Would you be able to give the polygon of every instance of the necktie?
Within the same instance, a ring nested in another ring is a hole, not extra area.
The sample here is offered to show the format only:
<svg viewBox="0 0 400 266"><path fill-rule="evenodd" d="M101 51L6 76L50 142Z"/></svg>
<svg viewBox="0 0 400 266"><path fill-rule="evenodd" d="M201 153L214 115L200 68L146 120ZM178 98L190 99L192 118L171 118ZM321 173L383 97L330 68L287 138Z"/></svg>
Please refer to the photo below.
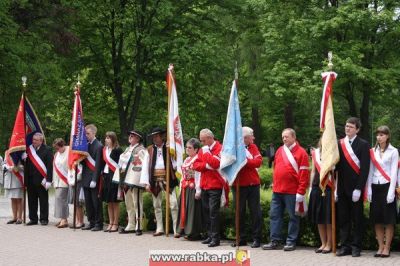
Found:
<svg viewBox="0 0 400 266"><path fill-rule="evenodd" d="M353 143L351 142L353 141L349 140L350 145Z"/></svg>

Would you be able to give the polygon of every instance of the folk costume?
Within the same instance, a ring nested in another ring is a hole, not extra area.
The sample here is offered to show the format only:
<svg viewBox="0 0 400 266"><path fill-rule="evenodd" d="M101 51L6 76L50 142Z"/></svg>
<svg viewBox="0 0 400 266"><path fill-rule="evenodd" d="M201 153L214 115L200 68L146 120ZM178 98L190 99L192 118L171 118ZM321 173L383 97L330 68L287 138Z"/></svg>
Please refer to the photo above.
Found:
<svg viewBox="0 0 400 266"><path fill-rule="evenodd" d="M240 239L239 243L245 245L247 241L245 226L246 222L246 203L250 209L251 221L251 227L252 239L258 247L261 240L261 235L262 217L260 199L260 178L258 173L258 169L262 164L262 157L257 146L252 143L246 147L247 163L239 172L232 187L233 196L236 200L236 185L239 181L239 213L240 211L239 222Z"/></svg>
<svg viewBox="0 0 400 266"><path fill-rule="evenodd" d="M95 139L88 143L88 150L89 156L83 161L82 174L82 182L85 200L85 203L87 218L90 224L85 227L81 229L86 230L94 229L92 231L98 231L102 230L103 226L103 216L101 196L101 181L99 173L102 172L97 168L100 168L100 164L102 155L103 146L99 140ZM94 184L96 185L93 188L89 185Z"/></svg>
<svg viewBox="0 0 400 266"><path fill-rule="evenodd" d="M193 164L193 169L201 173L201 177L200 186L202 190L202 194L203 222L204 226L207 231L208 237L204 243L219 245L220 239L219 227L220 223L220 215L219 213L221 205L221 198L223 189L226 183L219 171L222 146L217 140L212 145L203 147L198 153L198 157Z"/></svg>
<svg viewBox="0 0 400 266"><path fill-rule="evenodd" d="M25 182L27 185L29 215L30 222L28 224L38 224L38 217L37 213L38 209L38 199L40 203L40 222L44 225L48 224L48 212L49 206L48 199L47 183L51 184L53 176L53 155L50 147L46 146L44 143L35 149L31 144L28 148L28 156L26 162Z"/></svg>
<svg viewBox="0 0 400 266"><path fill-rule="evenodd" d="M282 146L277 150L275 158L273 178L273 192L270 213L270 236L271 242L278 243L282 241L282 235L281 233L283 221L283 215L285 208L289 215L288 234L286 240L286 246L295 247L299 231L299 216L295 215L296 203L304 203L304 195L305 195L309 180L309 168L308 155L302 146L296 142L289 147L285 145ZM297 197L302 197L303 200L298 200Z"/></svg>
<svg viewBox="0 0 400 266"><path fill-rule="evenodd" d="M353 253L359 253L362 248L362 237L364 229L363 200L364 190L368 177L370 162L369 146L368 142L357 136L350 140L347 136L340 140L338 145L339 149L340 159L337 165L338 174L337 189L337 214L340 240L342 247L338 255ZM353 239L351 239L351 233L353 227Z"/></svg>
<svg viewBox="0 0 400 266"><path fill-rule="evenodd" d="M389 144L385 151L381 152L379 147L370 150L370 155L371 161L367 184L368 199L370 202L370 219L373 224L396 224L396 197L395 193L398 171L398 163L399 157L398 150Z"/></svg>
<svg viewBox="0 0 400 266"><path fill-rule="evenodd" d="M202 210L201 199L196 199L195 196L197 195L201 196L200 180L201 176L200 172L198 172L192 169L194 161L197 159L197 155L191 157L187 157L183 163L182 167L182 171L183 175L181 181L180 188L181 186L181 193L179 199L178 226L178 233L186 235L187 238L192 240L200 238L200 235L202 231Z"/></svg>
<svg viewBox="0 0 400 266"><path fill-rule="evenodd" d="M69 147L65 145L65 149L63 153L57 152L55 153L53 161L53 185L55 189L55 206L54 215L56 218L67 219L69 215L68 196L69 187L68 178L68 159Z"/></svg>

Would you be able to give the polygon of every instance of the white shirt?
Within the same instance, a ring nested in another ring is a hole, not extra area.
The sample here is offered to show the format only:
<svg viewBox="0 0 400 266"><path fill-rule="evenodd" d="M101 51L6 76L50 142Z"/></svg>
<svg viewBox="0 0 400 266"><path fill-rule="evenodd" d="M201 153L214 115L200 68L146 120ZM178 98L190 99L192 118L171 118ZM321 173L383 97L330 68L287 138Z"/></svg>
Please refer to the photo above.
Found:
<svg viewBox="0 0 400 266"><path fill-rule="evenodd" d="M69 147L65 145L65 149L64 152L60 153L61 152L57 152L55 156L55 160L54 164L56 165L59 170L66 174L67 179L68 177L68 159ZM59 176L57 172L53 168L53 183L55 188L61 187L64 188L68 187L68 183L67 185Z"/></svg>
<svg viewBox="0 0 400 266"><path fill-rule="evenodd" d="M156 146L156 150L157 154L156 158L155 167L154 169L160 169L158 170L165 169L163 154L163 145L160 147Z"/></svg>
<svg viewBox="0 0 400 266"><path fill-rule="evenodd" d="M394 193L398 176L398 163L399 157L398 150L389 144L389 145L382 155L382 158L380 154L380 149L374 149L375 158L385 172L390 178L390 183L388 194L389 195ZM382 175L377 168L376 168L371 160L369 173L367 182L368 186L368 193L372 192L371 184L385 184L389 183Z"/></svg>

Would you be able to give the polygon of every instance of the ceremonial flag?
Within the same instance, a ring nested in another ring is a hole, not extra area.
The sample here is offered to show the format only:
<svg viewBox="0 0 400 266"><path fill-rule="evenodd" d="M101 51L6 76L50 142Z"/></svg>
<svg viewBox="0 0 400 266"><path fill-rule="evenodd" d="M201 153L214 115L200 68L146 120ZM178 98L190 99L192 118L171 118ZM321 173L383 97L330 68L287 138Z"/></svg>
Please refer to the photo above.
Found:
<svg viewBox="0 0 400 266"><path fill-rule="evenodd" d="M320 187L324 192L326 185L332 182L332 178L330 173L333 168L339 160L339 153L335 125L333 107L332 102L332 98L333 84L337 76L336 72L322 72L322 78L324 82L323 94L321 104L320 129L322 133L321 140L321 154Z"/></svg>
<svg viewBox="0 0 400 266"><path fill-rule="evenodd" d="M223 142L223 148L221 152L221 158L220 167L221 175L228 181L229 185L232 185L238 173L241 169L247 162L246 154L246 150L243 139L242 132L242 126L241 119L238 96L236 84L236 81L233 82L231 90L229 103L226 120L224 137Z"/></svg>
<svg viewBox="0 0 400 266"><path fill-rule="evenodd" d="M22 156L26 150L32 143L32 139L34 134L38 132L44 134L38 118L32 106L27 98L23 94L21 98L16 117L12 134L10 141L9 148L8 152L13 161L15 165L22 159ZM45 144L45 138L44 141Z"/></svg>
<svg viewBox="0 0 400 266"><path fill-rule="evenodd" d="M175 82L173 74L173 65L171 64L168 69L167 80L167 85L169 97L168 110L168 122L169 150L172 157L176 161L177 165L177 176L181 177L182 175L183 153L184 149L182 129L179 115L178 104L178 99L177 95Z"/></svg>
<svg viewBox="0 0 400 266"><path fill-rule="evenodd" d="M75 169L75 166L81 161L85 159L88 155L88 144L86 136L85 127L83 116L82 104L81 103L79 86L74 93L75 94L75 98L72 117L72 121L70 137L70 146L68 158L68 165L70 169Z"/></svg>

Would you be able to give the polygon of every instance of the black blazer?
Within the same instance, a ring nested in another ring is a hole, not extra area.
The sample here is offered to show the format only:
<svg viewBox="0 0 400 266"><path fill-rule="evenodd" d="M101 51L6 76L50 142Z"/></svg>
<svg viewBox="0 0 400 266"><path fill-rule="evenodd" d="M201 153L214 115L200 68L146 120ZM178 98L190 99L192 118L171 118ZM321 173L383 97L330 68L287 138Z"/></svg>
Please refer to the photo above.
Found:
<svg viewBox="0 0 400 266"><path fill-rule="evenodd" d="M368 177L370 165L370 155L369 151L370 147L369 143L365 140L357 136L354 140L351 145L355 154L360 161L360 176L356 173L347 161L345 157L339 141L338 145L339 149L340 159L337 165L338 174L339 174L338 181L338 185L337 192L339 196L344 194L351 197L353 190L357 189L361 191L363 196L364 189Z"/></svg>
<svg viewBox="0 0 400 266"><path fill-rule="evenodd" d="M101 162L102 156L102 151L103 145L96 139L95 139L92 144L89 144L88 151L91 156L95 161L95 171L92 171L86 164L86 162L82 162L82 183L85 188L90 187L90 182L94 180L97 184L96 186L98 186L98 176L96 174L99 170Z"/></svg>
<svg viewBox="0 0 400 266"><path fill-rule="evenodd" d="M53 155L52 151L50 147L45 145L46 144L42 144L36 152L39 157L42 160L45 165L47 169L47 182L52 182L53 172ZM27 160L26 161L25 183L29 186L30 185L40 185L44 177L42 176L28 156Z"/></svg>
<svg viewBox="0 0 400 266"><path fill-rule="evenodd" d="M119 158L123 151L119 146L118 148L116 148L112 149L111 154L110 152L110 157L117 163L119 162ZM103 148L101 152L102 152L102 154L99 167L96 167L96 174L98 180L99 178L99 177L103 172L104 168L106 164L105 160L103 156ZM111 169L109 169L110 173L113 173Z"/></svg>

